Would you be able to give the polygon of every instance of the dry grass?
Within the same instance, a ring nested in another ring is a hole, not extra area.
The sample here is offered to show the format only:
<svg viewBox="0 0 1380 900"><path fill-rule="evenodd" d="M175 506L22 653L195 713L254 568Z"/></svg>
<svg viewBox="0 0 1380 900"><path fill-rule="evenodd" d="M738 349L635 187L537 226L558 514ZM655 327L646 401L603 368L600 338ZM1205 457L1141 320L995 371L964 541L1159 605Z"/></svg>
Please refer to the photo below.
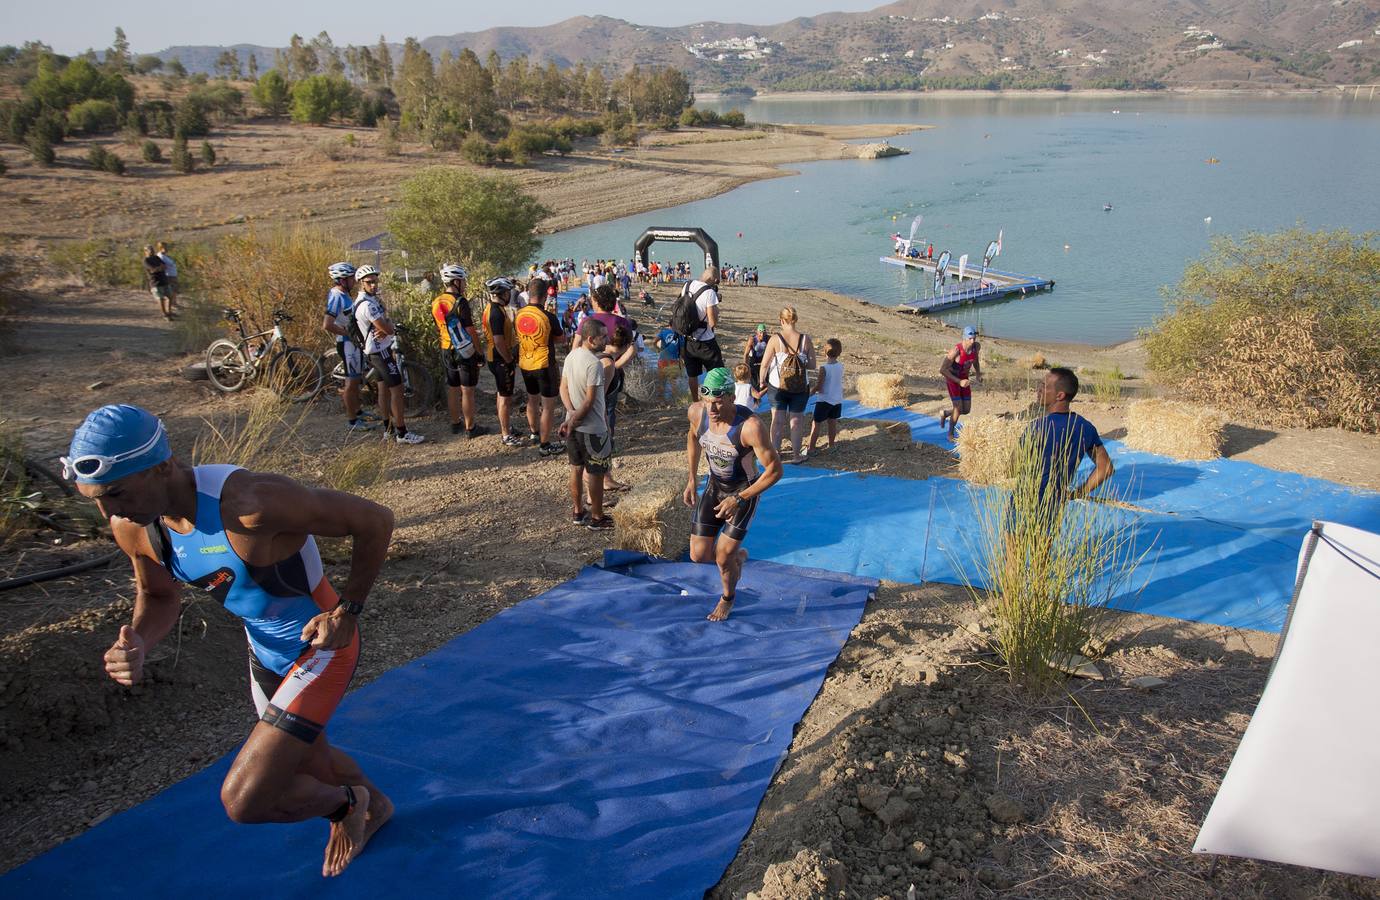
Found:
<svg viewBox="0 0 1380 900"><path fill-rule="evenodd" d="M1035 353L1030 356L1021 358L1017 361L1017 365L1032 370L1049 368L1049 364L1044 355L1040 353Z"/></svg>
<svg viewBox="0 0 1380 900"><path fill-rule="evenodd" d="M1125 444L1129 447L1178 459L1214 459L1220 457L1224 438L1225 418L1217 411L1200 407L1187 407L1182 404L1164 400L1148 399L1132 403L1127 413Z"/></svg>
<svg viewBox="0 0 1380 900"><path fill-rule="evenodd" d="M960 456L958 470L960 477L977 484L997 485L1009 481L1012 475L1013 457L1027 422L1020 419L996 416L970 416L963 420L957 436L957 448Z"/></svg>
<svg viewBox="0 0 1380 900"><path fill-rule="evenodd" d="M615 524L614 543L615 548L642 552L670 559L677 559L687 550L690 530L691 510L681 501L686 482L685 471L676 469L660 469L642 478L625 498L610 512Z"/></svg>
<svg viewBox="0 0 1380 900"><path fill-rule="evenodd" d="M906 405L908 397L904 387L902 376L897 374L868 373L859 376L856 385L859 401L862 405L874 408L883 409Z"/></svg>

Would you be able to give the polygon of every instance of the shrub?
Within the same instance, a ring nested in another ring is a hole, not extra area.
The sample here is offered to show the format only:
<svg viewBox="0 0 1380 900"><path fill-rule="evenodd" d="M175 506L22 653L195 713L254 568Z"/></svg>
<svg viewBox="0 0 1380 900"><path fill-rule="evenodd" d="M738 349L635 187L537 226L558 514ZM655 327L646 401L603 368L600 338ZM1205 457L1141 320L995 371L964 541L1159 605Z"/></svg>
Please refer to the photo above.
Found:
<svg viewBox="0 0 1380 900"><path fill-rule="evenodd" d="M204 140L201 145L200 150L200 155L203 163L208 167L214 166L216 159L216 153L210 142Z"/></svg>
<svg viewBox="0 0 1380 900"><path fill-rule="evenodd" d="M302 79L293 86L291 115L294 121L322 125L334 117L347 117L353 113L358 102L358 92L343 76L318 74Z"/></svg>
<svg viewBox="0 0 1380 900"><path fill-rule="evenodd" d="M162 161L162 156L161 151L157 143L152 140L145 140L142 145L142 157L146 162L157 163Z"/></svg>
<svg viewBox="0 0 1380 900"><path fill-rule="evenodd" d="M179 133L186 137L201 137L209 133L209 125L204 104L194 95L189 95L175 107L173 118L173 128L174 134Z"/></svg>
<svg viewBox="0 0 1380 900"><path fill-rule="evenodd" d="M180 174L191 174L195 168L195 161L188 150L186 137L179 133L174 139L170 160L173 169Z"/></svg>
<svg viewBox="0 0 1380 900"><path fill-rule="evenodd" d="M84 101L69 108L67 112L67 120L69 129L90 135L109 133L115 130L119 122L119 112L113 104L106 100L94 99Z"/></svg>
<svg viewBox="0 0 1380 900"><path fill-rule="evenodd" d="M288 109L291 98L291 87L286 78L275 68L269 70L261 75L252 90L252 96L266 114L272 117L282 116Z"/></svg>
<svg viewBox="0 0 1380 900"><path fill-rule="evenodd" d="M149 135L170 138L174 136L175 130L175 108L170 102L160 101L147 101L140 105L136 111L144 133Z"/></svg>
<svg viewBox="0 0 1380 900"><path fill-rule="evenodd" d="M206 286L204 294L217 305L242 309L250 321L268 327L273 309L283 308L295 318L284 326L295 346L324 350L329 338L320 328L327 267L342 256L341 243L319 231L301 228L265 231L252 230L222 238L213 252L198 260L196 266L199 283Z"/></svg>
<svg viewBox="0 0 1380 900"><path fill-rule="evenodd" d="M55 164L56 154L48 137L40 131L36 130L28 137L27 146L32 156L40 165L51 166Z"/></svg>
<svg viewBox="0 0 1380 900"><path fill-rule="evenodd" d="M92 167L112 174L119 175L125 174L125 166L121 158L100 146L92 146L88 153L88 160Z"/></svg>
<svg viewBox="0 0 1380 900"><path fill-rule="evenodd" d="M77 277L87 286L141 288L145 283L145 273L140 247L108 239L94 239L57 244L47 251L48 262L56 271Z"/></svg>
<svg viewBox="0 0 1380 900"><path fill-rule="evenodd" d="M723 125L732 128L740 128L746 126L746 121L745 114L740 110L732 110L719 117L719 122Z"/></svg>
<svg viewBox="0 0 1380 900"><path fill-rule="evenodd" d="M401 199L388 219L388 227L399 247L408 251L420 263L430 264L442 261L442 257L457 258L468 267L490 266L497 271L511 271L526 262L542 245L533 233L537 224L551 212L510 178L478 175L435 166L409 178L401 184Z"/></svg>
<svg viewBox="0 0 1380 900"><path fill-rule="evenodd" d="M487 166L493 164L496 160L495 152L492 144L477 134L471 134L464 142L461 147L461 152L465 159L474 164Z"/></svg>
<svg viewBox="0 0 1380 900"><path fill-rule="evenodd" d="M973 526L962 536L978 570L970 573L956 557L954 566L988 621L987 638L1013 682L1035 690L1049 689L1063 681L1071 659L1106 644L1112 600L1125 590L1145 552L1139 548L1139 519L1125 514L1114 502L1067 501L1054 490L1042 490L1044 449L1038 436L1022 437L1012 455L1010 488L972 488ZM1099 490L1105 500L1110 497L1107 484Z"/></svg>
<svg viewBox="0 0 1380 900"><path fill-rule="evenodd" d="M381 119L378 124L381 134L379 142L380 151L385 155L392 156L400 154L401 146L399 133L400 129L397 121L392 119Z"/></svg>
<svg viewBox="0 0 1380 900"><path fill-rule="evenodd" d="M1186 396L1205 399L1229 397L1251 409L1263 420L1279 425L1334 426L1369 432L1380 430L1380 250L1376 233L1354 234L1346 230L1310 232L1298 227L1282 232L1217 238L1206 255L1188 266L1180 283L1169 293L1166 313L1143 336L1151 370Z"/></svg>

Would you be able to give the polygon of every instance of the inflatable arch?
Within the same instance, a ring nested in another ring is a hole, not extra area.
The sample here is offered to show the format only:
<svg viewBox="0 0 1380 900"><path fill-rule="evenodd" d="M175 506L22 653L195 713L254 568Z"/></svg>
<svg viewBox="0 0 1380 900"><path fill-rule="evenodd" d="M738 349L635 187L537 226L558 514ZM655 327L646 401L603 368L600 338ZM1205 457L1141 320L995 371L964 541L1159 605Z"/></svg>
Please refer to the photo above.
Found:
<svg viewBox="0 0 1380 900"><path fill-rule="evenodd" d="M718 244L702 229L696 228L651 227L644 231L634 245L634 261L639 264L647 264L646 253L650 245L656 241L692 242L698 245L704 253L706 267L719 268L719 257ZM692 272L692 277L698 277L699 272Z"/></svg>

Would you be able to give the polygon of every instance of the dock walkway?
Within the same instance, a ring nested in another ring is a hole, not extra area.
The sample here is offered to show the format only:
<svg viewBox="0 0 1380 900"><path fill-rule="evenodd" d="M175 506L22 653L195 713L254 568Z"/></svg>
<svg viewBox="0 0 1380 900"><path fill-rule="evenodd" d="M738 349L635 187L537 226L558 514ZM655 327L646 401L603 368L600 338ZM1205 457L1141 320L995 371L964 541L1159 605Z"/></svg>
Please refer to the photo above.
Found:
<svg viewBox="0 0 1380 900"><path fill-rule="evenodd" d="M976 279L978 270L969 269L970 277L953 285L943 290L935 297L921 298L901 303L900 308L919 313L936 312L960 306L994 301L1051 290L1055 284L1054 280L1037 276L1020 274L989 268L984 276L988 287L980 287ZM933 273L937 260L925 258L904 258L893 256L883 256L879 260L886 264Z"/></svg>

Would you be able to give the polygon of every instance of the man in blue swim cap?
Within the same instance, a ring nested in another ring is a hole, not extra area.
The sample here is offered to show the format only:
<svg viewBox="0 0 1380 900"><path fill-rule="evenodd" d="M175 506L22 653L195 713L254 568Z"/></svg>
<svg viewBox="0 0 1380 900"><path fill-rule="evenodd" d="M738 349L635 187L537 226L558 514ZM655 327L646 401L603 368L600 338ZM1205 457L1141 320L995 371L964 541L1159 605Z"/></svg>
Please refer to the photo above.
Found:
<svg viewBox="0 0 1380 900"><path fill-rule="evenodd" d="M109 521L116 542L132 561L137 589L134 614L103 658L108 675L123 686L140 682L147 653L175 627L181 611L181 583L198 588L243 619L249 644L251 691L260 717L222 784L221 799L229 818L238 823L294 822L320 816L331 822L322 875L338 876L392 814L392 804L348 756L328 744L324 729L353 676L360 646L356 621L384 560L394 524L391 510L351 494L308 487L281 475L251 472L231 465L190 466L174 458L163 422L138 406L109 405L92 412L74 434L63 472ZM351 570L340 595L325 578L314 535L352 538Z"/></svg>

